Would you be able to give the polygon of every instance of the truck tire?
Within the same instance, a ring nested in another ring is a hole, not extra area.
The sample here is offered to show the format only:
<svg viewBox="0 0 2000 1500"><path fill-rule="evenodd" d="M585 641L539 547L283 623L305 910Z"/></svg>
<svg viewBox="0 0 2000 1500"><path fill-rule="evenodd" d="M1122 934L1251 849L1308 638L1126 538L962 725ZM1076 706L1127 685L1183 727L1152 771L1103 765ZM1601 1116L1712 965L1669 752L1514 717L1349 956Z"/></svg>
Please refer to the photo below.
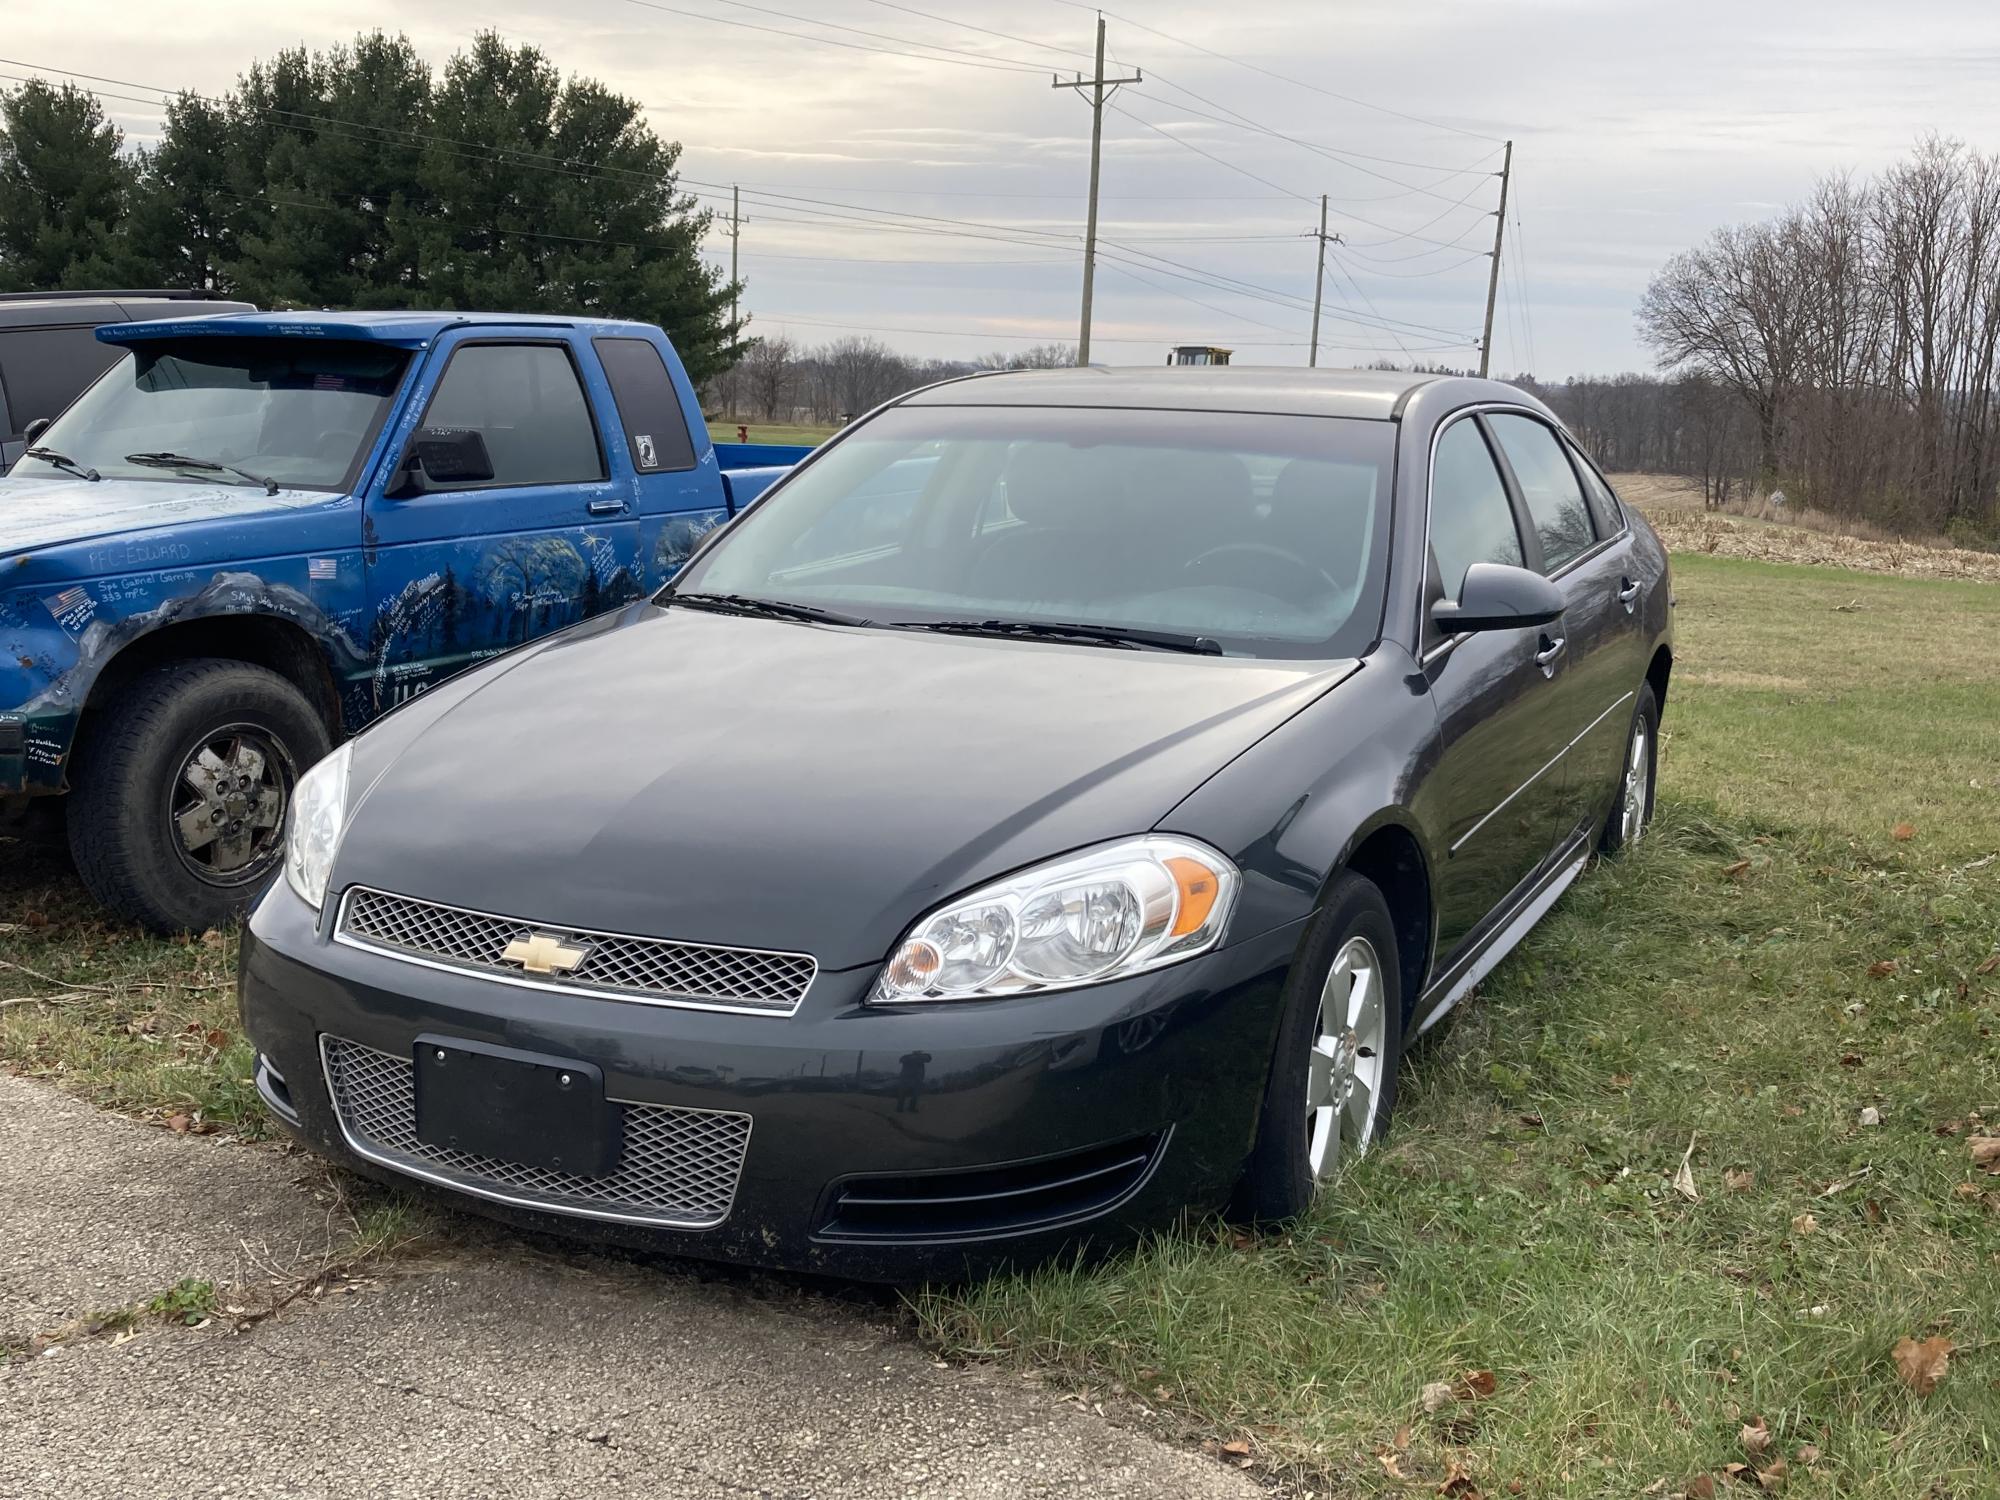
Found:
<svg viewBox="0 0 2000 1500"><path fill-rule="evenodd" d="M283 855L284 815L297 777L330 750L330 736L320 716L297 686L269 669L232 659L196 658L151 669L127 684L99 713L71 768L70 847L79 875L92 896L112 911L160 932L201 931L238 918L279 867Z"/></svg>

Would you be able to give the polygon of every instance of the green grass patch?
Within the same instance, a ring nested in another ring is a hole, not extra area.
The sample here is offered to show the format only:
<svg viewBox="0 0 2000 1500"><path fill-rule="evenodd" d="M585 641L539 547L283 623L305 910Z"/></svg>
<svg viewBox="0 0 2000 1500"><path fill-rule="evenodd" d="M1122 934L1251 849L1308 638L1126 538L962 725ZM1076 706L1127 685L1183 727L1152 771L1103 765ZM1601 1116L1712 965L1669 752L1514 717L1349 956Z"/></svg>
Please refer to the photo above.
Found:
<svg viewBox="0 0 2000 1500"><path fill-rule="evenodd" d="M1255 1238L1204 1225L1099 1265L1056 1268L917 1298L926 1334L950 1353L1037 1367L1100 1392L1118 1387L1222 1441L1247 1441L1258 1464L1343 1495L1404 1494L1464 1469L1485 1493L1586 1496L1669 1493L1732 1462L1787 1460L1789 1495L1975 1495L2000 1490L2000 1181L1973 1171L1965 1135L2000 1122L2000 974L1977 972L1999 942L2000 832L2000 590L1696 558L1676 559L1680 659L1667 710L1660 819L1632 858L1596 866L1470 1005L1408 1056L1395 1131L1292 1233ZM1961 1346L1935 1393L1921 1397L1898 1377L1891 1348L1936 1333ZM1496 1394L1423 1409L1423 1387L1494 1372ZM1741 1429L1761 1416L1773 1440L1760 1456L1746 1451ZM1674 1187L1686 1155L1698 1200Z"/></svg>

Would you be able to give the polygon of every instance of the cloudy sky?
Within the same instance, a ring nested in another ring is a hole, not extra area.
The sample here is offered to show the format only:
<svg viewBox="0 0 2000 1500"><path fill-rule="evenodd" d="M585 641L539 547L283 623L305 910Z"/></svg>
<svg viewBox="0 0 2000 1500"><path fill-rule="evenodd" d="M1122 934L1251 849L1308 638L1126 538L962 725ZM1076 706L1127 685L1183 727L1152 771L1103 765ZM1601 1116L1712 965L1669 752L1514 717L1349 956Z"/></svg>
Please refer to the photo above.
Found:
<svg viewBox="0 0 2000 1500"><path fill-rule="evenodd" d="M1721 223L1764 216L1828 171L1878 169L1931 129L2000 150L2000 6L1964 0L1389 0L1114 0L1107 31L1118 71L1146 74L1106 111L1095 356L1116 363L1156 363L1173 342L1224 343L1244 362L1305 363L1319 195L1331 197L1322 364L1390 357L1469 361L1481 321L1502 140L1516 143L1494 364L1547 377L1645 367L1631 312L1656 266ZM756 329L809 342L867 332L911 353L962 356L1076 336L1090 112L1075 92L1051 88L1050 69L1087 69L1095 15L1072 0L484 0L184 0L168 8L133 0L15 0L1 44L6 78L76 69L157 89L222 92L246 63L289 44L332 45L365 28L401 29L439 62L486 26L643 101L658 132L684 143L684 177L725 210L729 183L743 190L742 267ZM126 98L106 105L135 142L158 131L158 111Z"/></svg>

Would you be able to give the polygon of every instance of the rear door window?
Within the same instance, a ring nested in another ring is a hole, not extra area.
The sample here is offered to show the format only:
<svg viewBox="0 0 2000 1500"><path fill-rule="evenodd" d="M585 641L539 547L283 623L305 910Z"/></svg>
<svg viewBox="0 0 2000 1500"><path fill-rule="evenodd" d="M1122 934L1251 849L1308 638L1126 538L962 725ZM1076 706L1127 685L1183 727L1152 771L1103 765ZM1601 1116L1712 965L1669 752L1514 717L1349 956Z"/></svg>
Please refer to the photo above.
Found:
<svg viewBox="0 0 2000 1500"><path fill-rule="evenodd" d="M464 344L453 353L425 417L425 427L480 432L495 474L478 488L596 482L605 479L605 468L590 408L567 349L557 344ZM438 490L473 486L433 485Z"/></svg>
<svg viewBox="0 0 2000 1500"><path fill-rule="evenodd" d="M1597 539L1592 519L1574 469L1553 430L1538 420L1510 413L1495 413L1486 418L1512 470L1541 545L1544 572L1553 573L1590 549Z"/></svg>
<svg viewBox="0 0 2000 1500"><path fill-rule="evenodd" d="M632 464L639 473L690 470L695 464L694 448L683 410L660 352L646 339L620 337L595 339L592 344L603 365L625 433Z"/></svg>
<svg viewBox="0 0 2000 1500"><path fill-rule="evenodd" d="M1625 527L1619 503L1608 484L1581 450L1571 444L1570 455L1583 487L1599 536L1614 536Z"/></svg>

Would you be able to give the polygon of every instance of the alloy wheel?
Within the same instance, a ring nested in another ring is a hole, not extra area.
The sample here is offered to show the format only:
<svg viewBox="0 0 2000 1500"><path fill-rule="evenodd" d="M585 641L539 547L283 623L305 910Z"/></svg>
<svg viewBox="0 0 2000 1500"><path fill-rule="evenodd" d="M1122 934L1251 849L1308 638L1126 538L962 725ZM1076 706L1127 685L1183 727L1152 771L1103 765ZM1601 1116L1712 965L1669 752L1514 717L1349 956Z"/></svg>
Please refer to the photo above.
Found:
<svg viewBox="0 0 2000 1500"><path fill-rule="evenodd" d="M292 759L281 743L263 729L249 724L231 724L205 735L182 759L170 793L175 849L191 872L209 885L240 886L260 878L275 860L282 840L285 811L296 775Z"/></svg>
<svg viewBox="0 0 2000 1500"><path fill-rule="evenodd" d="M1620 821L1620 844L1628 847L1637 842L1644 830L1651 793L1652 767L1649 729L1642 717L1634 727L1629 756L1623 781Z"/></svg>
<svg viewBox="0 0 2000 1500"><path fill-rule="evenodd" d="M1382 1085L1386 1030L1383 972L1377 950L1365 937L1354 936L1338 950L1323 987L1307 1071L1306 1123L1309 1167L1317 1184L1325 1184L1349 1156L1365 1153L1373 1134Z"/></svg>

